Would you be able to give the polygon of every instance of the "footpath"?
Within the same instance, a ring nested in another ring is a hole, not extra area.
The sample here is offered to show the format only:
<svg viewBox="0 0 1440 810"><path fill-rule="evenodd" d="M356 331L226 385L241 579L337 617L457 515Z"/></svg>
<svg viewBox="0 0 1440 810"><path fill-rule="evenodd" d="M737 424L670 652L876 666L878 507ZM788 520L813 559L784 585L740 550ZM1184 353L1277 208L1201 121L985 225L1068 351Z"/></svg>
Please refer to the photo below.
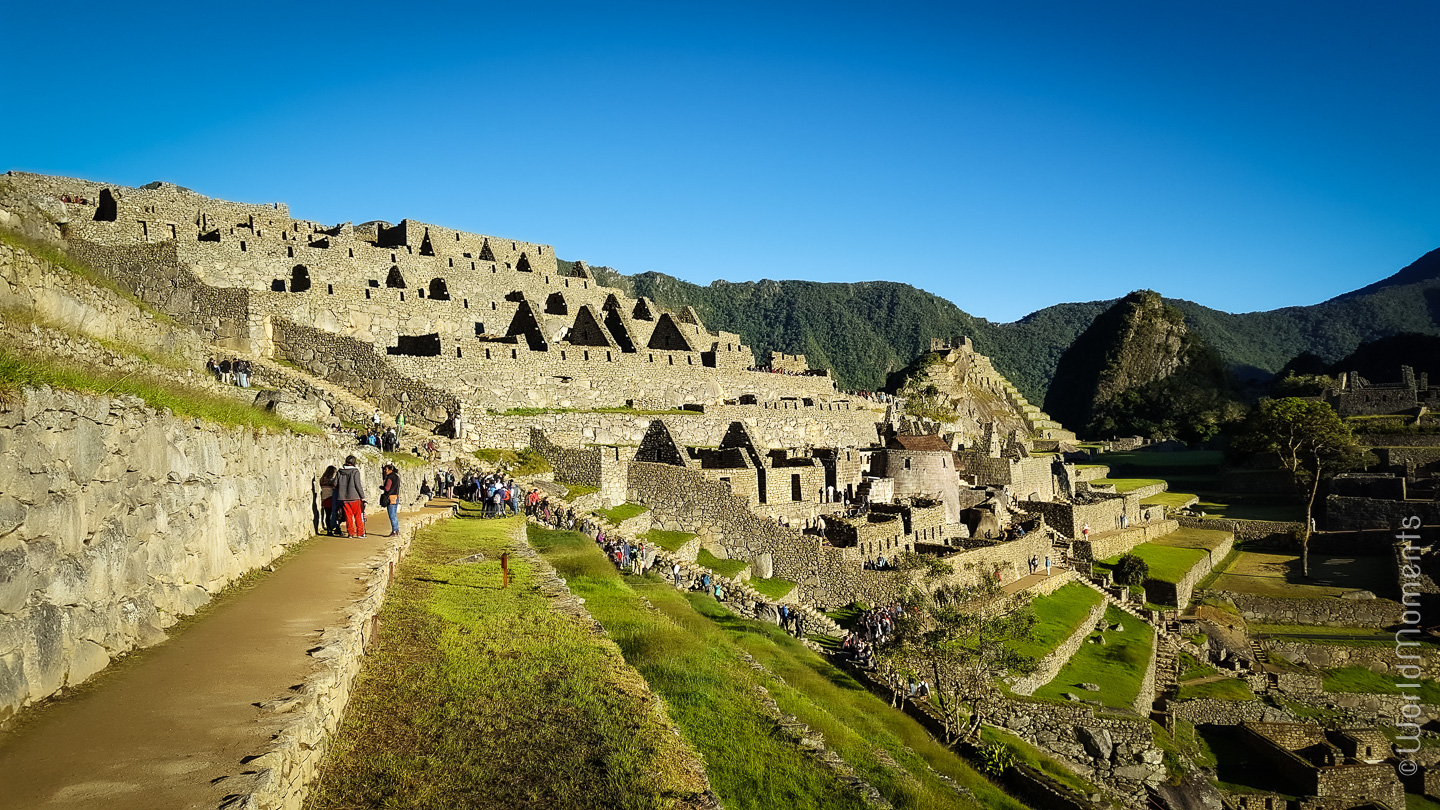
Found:
<svg viewBox="0 0 1440 810"><path fill-rule="evenodd" d="M31 710L15 729L0 736L0 810L59 810L103 807L112 810L254 808L254 776L279 735L293 734L295 698L324 666L334 629L350 620L352 606L366 597L387 554L394 555L398 540L406 544L416 528L451 513L451 502L438 499L415 511L403 513L400 538L383 538L391 527L383 511L367 516L364 538L315 537L251 585L228 589L159 645L131 654L67 696ZM300 741L299 747L314 748L314 739Z"/></svg>

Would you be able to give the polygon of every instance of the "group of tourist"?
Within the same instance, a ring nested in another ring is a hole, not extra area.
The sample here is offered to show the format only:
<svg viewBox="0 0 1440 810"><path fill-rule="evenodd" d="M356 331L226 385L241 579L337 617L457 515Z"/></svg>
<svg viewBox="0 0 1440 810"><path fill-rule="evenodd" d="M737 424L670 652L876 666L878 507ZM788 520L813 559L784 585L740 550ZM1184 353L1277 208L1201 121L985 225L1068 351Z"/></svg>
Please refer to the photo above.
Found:
<svg viewBox="0 0 1440 810"><path fill-rule="evenodd" d="M573 506L566 507L563 503L551 504L548 495L544 495L537 489L532 489L525 497L525 507L527 516L532 517L548 527L559 530L576 530L577 515Z"/></svg>
<svg viewBox="0 0 1440 810"><path fill-rule="evenodd" d="M363 537L366 533L364 522L365 495L362 475L355 456L350 454L339 468L333 465L327 467L319 479L320 513L323 531L330 536L343 537ZM400 483L397 467L388 461L382 467L380 503L387 511L392 531L385 537L393 537L399 534L398 512Z"/></svg>
<svg viewBox="0 0 1440 810"><path fill-rule="evenodd" d="M88 198L71 195L62 195L61 201L65 203L70 203L74 204L87 205L91 204Z"/></svg>
<svg viewBox="0 0 1440 810"><path fill-rule="evenodd" d="M1031 555L1028 561L1029 573L1035 576L1040 566L1040 561L1036 555ZM1045 555L1043 562L1043 566L1045 570L1045 576L1049 577L1051 574L1052 561L1050 555Z"/></svg>
<svg viewBox="0 0 1440 810"><path fill-rule="evenodd" d="M222 359L218 361L212 357L207 361L206 370L221 383L245 388L249 388L249 378L252 372L251 362L244 358Z"/></svg>
<svg viewBox="0 0 1440 810"><path fill-rule="evenodd" d="M355 431L356 440L359 445L373 447L385 452L396 452L399 448L399 439L395 428L389 427L380 432L373 428L363 431Z"/></svg>
<svg viewBox="0 0 1440 810"><path fill-rule="evenodd" d="M772 367L750 366L747 371L778 374L788 376L821 376L827 373L821 370L807 369L798 371Z"/></svg>
<svg viewBox="0 0 1440 810"><path fill-rule="evenodd" d="M444 471L443 477L437 476L437 487L442 491L447 491L465 500L482 504L482 518L501 518L519 514L521 501L526 497L519 485L499 472L483 475L473 472L465 472L457 484L453 471Z"/></svg>

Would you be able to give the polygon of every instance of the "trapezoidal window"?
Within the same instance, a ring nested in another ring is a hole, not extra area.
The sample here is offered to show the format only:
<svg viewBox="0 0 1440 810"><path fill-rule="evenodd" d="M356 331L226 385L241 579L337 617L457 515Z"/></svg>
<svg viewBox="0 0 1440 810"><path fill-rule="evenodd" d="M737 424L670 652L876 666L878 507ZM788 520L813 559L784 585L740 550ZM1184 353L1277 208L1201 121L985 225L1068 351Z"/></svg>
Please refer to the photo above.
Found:
<svg viewBox="0 0 1440 810"><path fill-rule="evenodd" d="M112 192L108 189L102 189L94 216L94 221L107 221L112 222L117 221L118 211L118 206L117 201Z"/></svg>
<svg viewBox="0 0 1440 810"><path fill-rule="evenodd" d="M438 332L425 335L411 336L401 335L397 336L397 345L386 349L387 354L423 357L435 357L441 354L441 344Z"/></svg>
<svg viewBox="0 0 1440 810"><path fill-rule="evenodd" d="M311 285L311 280L307 268L303 265L296 265L292 270L290 284L290 292L295 293L304 292L310 289Z"/></svg>
<svg viewBox="0 0 1440 810"><path fill-rule="evenodd" d="M568 306L563 294L557 291L551 294L547 299L544 313L552 315L568 315Z"/></svg>
<svg viewBox="0 0 1440 810"><path fill-rule="evenodd" d="M273 279L271 285L271 291L276 292L286 292L285 280L281 279Z"/></svg>
<svg viewBox="0 0 1440 810"><path fill-rule="evenodd" d="M387 276L385 285L387 288L404 289L407 287L404 279L397 266L392 266Z"/></svg>
<svg viewBox="0 0 1440 810"><path fill-rule="evenodd" d="M516 265L516 270L522 272L532 272L533 270L526 254L522 253Z"/></svg>
<svg viewBox="0 0 1440 810"><path fill-rule="evenodd" d="M429 284L429 288L428 297L435 300L450 300L447 284L443 278L433 278Z"/></svg>

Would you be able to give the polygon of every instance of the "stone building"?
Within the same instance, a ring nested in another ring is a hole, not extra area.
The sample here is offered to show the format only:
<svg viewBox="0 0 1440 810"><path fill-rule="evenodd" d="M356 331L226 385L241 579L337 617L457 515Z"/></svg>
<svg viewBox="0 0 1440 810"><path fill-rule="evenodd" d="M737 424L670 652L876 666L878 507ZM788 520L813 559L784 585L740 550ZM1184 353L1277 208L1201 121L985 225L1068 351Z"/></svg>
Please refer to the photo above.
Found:
<svg viewBox="0 0 1440 810"><path fill-rule="evenodd" d="M1389 743L1382 734L1371 729L1328 730L1316 724L1304 723L1277 723L1245 721L1237 727L1239 742L1270 766L1291 786L1296 794L1326 800L1342 800L1338 806L1352 807L1361 802L1381 802L1393 808L1405 807L1405 791L1392 765L1386 762L1391 756Z"/></svg>
<svg viewBox="0 0 1440 810"><path fill-rule="evenodd" d="M1345 372L1340 377L1340 385L1325 392L1324 397L1341 416L1400 414L1423 408L1433 411L1440 406L1440 386L1430 386L1427 373L1416 375L1410 366L1401 366L1401 380L1397 383L1373 384L1355 372Z"/></svg>

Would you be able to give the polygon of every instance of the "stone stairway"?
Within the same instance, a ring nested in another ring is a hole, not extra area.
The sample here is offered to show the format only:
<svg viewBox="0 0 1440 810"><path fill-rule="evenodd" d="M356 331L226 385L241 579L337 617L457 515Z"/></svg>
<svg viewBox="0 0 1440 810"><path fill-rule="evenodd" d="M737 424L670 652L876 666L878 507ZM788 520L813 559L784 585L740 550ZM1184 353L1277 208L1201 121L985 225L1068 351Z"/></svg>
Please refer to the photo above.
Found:
<svg viewBox="0 0 1440 810"><path fill-rule="evenodd" d="M1032 435L1039 434L1042 438L1073 441L1077 438L1073 432L1066 430L1038 407L1030 403L1012 383L1002 377L1003 390L1012 407L1020 413Z"/></svg>
<svg viewBox="0 0 1440 810"><path fill-rule="evenodd" d="M1154 626L1150 619L1139 613L1136 609L1126 602L1118 599L1112 594L1091 579L1084 577L1077 577L1077 581L1098 592L1113 606L1141 621Z"/></svg>

